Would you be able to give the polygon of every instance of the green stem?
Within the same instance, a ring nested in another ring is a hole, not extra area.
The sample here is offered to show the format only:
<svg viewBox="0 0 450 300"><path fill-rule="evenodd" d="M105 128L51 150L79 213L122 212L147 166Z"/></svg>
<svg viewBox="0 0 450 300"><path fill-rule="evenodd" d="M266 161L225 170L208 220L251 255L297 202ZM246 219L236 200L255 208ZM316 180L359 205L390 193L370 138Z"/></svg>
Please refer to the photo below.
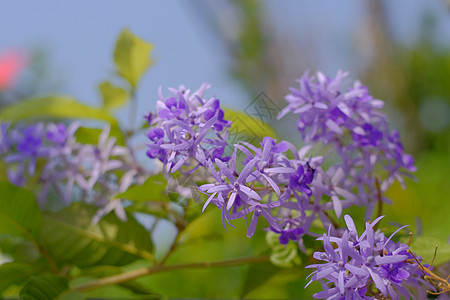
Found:
<svg viewBox="0 0 450 300"><path fill-rule="evenodd" d="M201 268L224 267L237 266L252 263L261 263L269 261L269 257L265 256L257 257L214 262L204 262L180 264L178 265L163 266L159 264L152 267L136 269L131 271L116 275L102 278L76 287L73 289L83 292L89 291L95 289L114 284L118 284L136 279L145 276L161 272L185 269Z"/></svg>
<svg viewBox="0 0 450 300"><path fill-rule="evenodd" d="M41 245L37 243L35 245L40 253L48 262L50 266L51 272L57 274L60 272L58 267L56 263L46 249Z"/></svg>

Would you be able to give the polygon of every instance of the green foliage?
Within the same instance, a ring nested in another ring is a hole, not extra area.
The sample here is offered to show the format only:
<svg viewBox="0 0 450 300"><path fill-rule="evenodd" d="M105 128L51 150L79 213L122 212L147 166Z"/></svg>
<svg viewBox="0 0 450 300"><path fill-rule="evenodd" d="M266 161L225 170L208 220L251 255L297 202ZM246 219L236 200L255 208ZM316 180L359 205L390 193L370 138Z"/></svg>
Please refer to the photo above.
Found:
<svg viewBox="0 0 450 300"><path fill-rule="evenodd" d="M398 183L394 184L388 191L387 196L394 201L390 208L383 211L386 216L385 220L394 220L399 223L413 225L407 229L411 230L415 235L422 234L426 236L432 236L444 240L448 238L450 224L450 220L448 212L450 211L450 201L444 201L443 195L448 195L450 192L450 186L448 183L448 171L450 168L450 161L447 153L434 152L421 157L417 162L418 170L414 175L418 178L416 182L409 180L407 182L407 187L404 191ZM434 244L429 247L434 248Z"/></svg>
<svg viewBox="0 0 450 300"><path fill-rule="evenodd" d="M120 274L124 272L124 268L108 265L98 266L83 269L81 276L86 277L100 278L115 275ZM146 286L143 285L135 281L127 281L129 282L120 283L119 286L129 290L135 294L140 295L145 295L152 298L159 299L159 295ZM144 262L147 264L149 262Z"/></svg>
<svg viewBox="0 0 450 300"><path fill-rule="evenodd" d="M220 239L223 239L224 229L217 226L211 226L211 224L215 223L215 219L218 217L218 213L210 212L202 215L191 222L184 230L181 235L179 242L180 245L187 244L203 240Z"/></svg>
<svg viewBox="0 0 450 300"><path fill-rule="evenodd" d="M450 254L450 244L446 240L428 236L419 236L417 237L413 237L412 242L410 246L413 252L422 257L425 262L431 262L433 258L435 251L435 246L438 246L437 254L434 260L434 265L439 265L449 260Z"/></svg>
<svg viewBox="0 0 450 300"><path fill-rule="evenodd" d="M157 174L148 178L144 184L140 185L135 185L131 186L128 190L113 197L116 198L124 198L136 202L156 201L165 202L169 201L168 195L164 194L166 189L167 181L162 174Z"/></svg>
<svg viewBox="0 0 450 300"><path fill-rule="evenodd" d="M84 299L81 293L69 291L68 281L64 278L56 275L50 274L39 274L41 275L34 276L30 279L20 292L20 299L23 300L77 300Z"/></svg>
<svg viewBox="0 0 450 300"><path fill-rule="evenodd" d="M166 203L155 202L149 201L151 202L138 202L125 208L126 212L135 212L147 214L156 217L160 218L169 219L169 214L167 209L165 205L164 204Z"/></svg>
<svg viewBox="0 0 450 300"><path fill-rule="evenodd" d="M120 35L117 41L114 53L114 59L117 69L118 74L128 81L132 88L135 89L139 81L142 76L148 69L152 62L150 57L150 53L153 49L153 45L141 39L133 34L127 29L124 29Z"/></svg>
<svg viewBox="0 0 450 300"><path fill-rule="evenodd" d="M271 263L264 263L262 264L256 264L249 266L247 276L243 285L243 288L241 293L241 297L244 297L251 292L267 282L274 274L281 270L280 268Z"/></svg>
<svg viewBox="0 0 450 300"><path fill-rule="evenodd" d="M7 254L10 259L21 262L28 263L36 263L40 256L39 249L35 245L36 241L30 241L23 237L10 235L0 235L0 254Z"/></svg>
<svg viewBox="0 0 450 300"><path fill-rule="evenodd" d="M77 142L85 144L91 144L95 145L98 144L99 137L102 131L102 129L94 128L83 127L79 127L75 133L75 137L77 141ZM126 145L125 140L125 138L122 132L119 127L110 127L110 132L109 136L111 137L115 137L117 145L124 146Z"/></svg>
<svg viewBox="0 0 450 300"><path fill-rule="evenodd" d="M255 234L252 238L245 238L247 227L245 222L241 219L233 221L234 228L227 226L227 230L224 229L220 216L220 211L212 205L207 211L191 222L182 233L178 246L167 261L167 265L172 265L199 262L217 262L235 259L250 258L263 255L269 249L264 238L264 229L268 225L264 220L260 220ZM241 295L245 281L249 275L248 270L250 264L230 267L200 268L192 268L168 272L163 272L139 279L140 283L153 289L166 297L179 297L230 298L236 298Z"/></svg>
<svg viewBox="0 0 450 300"><path fill-rule="evenodd" d="M22 236L34 242L39 236L42 224L42 215L37 203L34 195L29 191L13 185L8 182L0 182L0 234L8 234Z"/></svg>
<svg viewBox="0 0 450 300"><path fill-rule="evenodd" d="M113 85L111 82L107 81L103 81L99 86L99 90L102 96L103 103L103 107L106 109L112 109L120 107L127 103L128 98L128 94L127 93L123 88Z"/></svg>
<svg viewBox="0 0 450 300"><path fill-rule="evenodd" d="M230 135L229 139L236 142L241 141L247 141L254 144L254 141L259 141L263 138L267 136L277 138L277 135L273 128L267 123L262 123L256 119L251 117L245 113L227 108L225 111L225 117L233 122L232 126L230 130Z"/></svg>
<svg viewBox="0 0 450 300"><path fill-rule="evenodd" d="M37 264L29 264L21 262L12 262L8 263L0 264L0 296L3 291L7 288L12 285L21 285L27 281L32 275L36 274L41 271L43 267Z"/></svg>
<svg viewBox="0 0 450 300"><path fill-rule="evenodd" d="M15 122L27 119L57 118L80 119L93 119L106 121L114 125L117 125L117 120L104 110L85 105L71 98L63 96L50 96L46 97L22 101L4 108L0 113L0 122L10 121Z"/></svg>
<svg viewBox="0 0 450 300"><path fill-rule="evenodd" d="M76 203L69 207L58 213L51 213L45 214L43 222L43 230L42 239L46 247L55 259L72 263L80 267L85 267L97 265L124 265L130 263L138 258L153 259L152 251L153 247L149 233L130 215L127 216L128 220L124 222L118 219L113 212L101 219L95 226L91 221L97 209L87 204Z"/></svg>

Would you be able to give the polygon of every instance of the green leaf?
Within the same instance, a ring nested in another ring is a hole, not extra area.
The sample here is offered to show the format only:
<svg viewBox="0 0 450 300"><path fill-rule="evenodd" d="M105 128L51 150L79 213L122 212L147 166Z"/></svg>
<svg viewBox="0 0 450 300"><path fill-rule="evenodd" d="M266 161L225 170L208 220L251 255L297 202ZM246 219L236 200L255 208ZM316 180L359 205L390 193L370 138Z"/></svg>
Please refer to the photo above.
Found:
<svg viewBox="0 0 450 300"><path fill-rule="evenodd" d="M107 109L112 109L117 108L122 106L127 103L128 97L127 93L123 88L113 85L111 82L107 81L103 81L99 86L100 93L102 94L103 103L103 107Z"/></svg>
<svg viewBox="0 0 450 300"><path fill-rule="evenodd" d="M286 245L280 244L277 234L269 230L266 235L266 240L268 244L272 250L270 257L270 261L275 265L281 267L288 268L297 265L301 264L301 259L298 253L298 247L295 243L291 241Z"/></svg>
<svg viewBox="0 0 450 300"><path fill-rule="evenodd" d="M446 240L434 237L428 236L419 236L417 237L413 237L412 242L410 246L411 250L417 255L422 256L425 262L431 262L433 258L436 246L438 246L437 252L436 256L434 260L434 265L439 265L449 260L450 254L450 244Z"/></svg>
<svg viewBox="0 0 450 300"><path fill-rule="evenodd" d="M77 299L83 299L82 295L78 293L79 297L72 297L68 298L66 297L69 291L68 281L64 278L56 275L50 274L40 274L42 275L33 276L26 284L21 290L19 295L21 300L56 300L69 299L73 300Z"/></svg>
<svg viewBox="0 0 450 300"><path fill-rule="evenodd" d="M21 101L6 107L0 112L0 121L10 121L14 122L26 119L55 118L72 118L91 119L104 120L114 125L118 124L116 119L104 110L85 105L71 98L63 96L50 96L46 97Z"/></svg>
<svg viewBox="0 0 450 300"><path fill-rule="evenodd" d="M77 141L77 142L85 144L91 144L95 145L98 144L99 137L102 131L102 129L97 128L79 127L75 133L75 137ZM126 145L124 136L121 131L119 127L114 126L110 128L110 132L109 136L111 137L115 137L117 145L124 146Z"/></svg>
<svg viewBox="0 0 450 300"><path fill-rule="evenodd" d="M231 129L229 131L231 135L235 136L236 139L240 139L247 142L251 143L255 143L254 138L258 138L257 144L262 138L268 136L275 138L277 138L277 135L273 128L268 124L264 123L242 112L236 111L225 107L225 119L229 120L233 122Z"/></svg>
<svg viewBox="0 0 450 300"><path fill-rule="evenodd" d="M124 209L128 212L137 212L146 214L154 216L159 218L163 218L169 220L170 218L169 213L165 206L161 203L157 202L138 202L127 207Z"/></svg>
<svg viewBox="0 0 450 300"><path fill-rule="evenodd" d="M13 185L3 180L0 184L0 234L8 234L21 236L33 241L37 239L40 233L42 225L42 214L37 203L34 195L30 191Z"/></svg>
<svg viewBox="0 0 450 300"><path fill-rule="evenodd" d="M153 49L153 45L132 34L128 29L124 29L120 35L117 41L114 53L114 60L116 64L119 75L128 81L133 88L136 88L141 76L145 73L152 62L150 57L150 53Z"/></svg>
<svg viewBox="0 0 450 300"><path fill-rule="evenodd" d="M59 300L83 300L87 298L85 297L84 297L83 293L82 293L78 291L69 290L64 292L56 299Z"/></svg>
<svg viewBox="0 0 450 300"><path fill-rule="evenodd" d="M127 215L128 220L124 222L118 219L114 213L112 212L101 219L97 224L93 225L91 221L98 208L89 205L80 203L76 203L60 212L56 213L51 213L44 215L42 235L42 239L46 247L55 259L66 262L72 263L80 267L85 267L97 265L124 265L132 262L138 258L143 258L149 260L153 260L152 251L153 247L150 235L142 225L138 223L132 215Z"/></svg>
<svg viewBox="0 0 450 300"><path fill-rule="evenodd" d="M270 263L263 263L261 264L254 264L250 265L246 279L242 291L241 298L243 297L266 282L280 270L280 268Z"/></svg>
<svg viewBox="0 0 450 300"><path fill-rule="evenodd" d="M182 233L179 244L186 244L203 240L218 240L222 239L225 232L225 230L223 227L213 226L212 224L219 223L220 217L216 211L210 211L203 214L189 223Z"/></svg>
<svg viewBox="0 0 450 300"><path fill-rule="evenodd" d="M124 198L136 202L156 201L165 202L169 201L167 194L162 194L166 191L167 181L162 174L157 174L148 178L144 184L140 185L135 185L131 186L128 190L113 197L116 198Z"/></svg>
<svg viewBox="0 0 450 300"><path fill-rule="evenodd" d="M14 235L0 235L0 253L5 254L13 260L22 262L27 263L34 263L41 255L37 247L35 247L35 241L31 241L23 237Z"/></svg>
<svg viewBox="0 0 450 300"><path fill-rule="evenodd" d="M32 265L30 264L19 262L11 262L9 263L5 263L0 266L0 294L7 288L12 285L20 285L26 282L32 275L36 274L41 271L42 271L43 267L35 264Z"/></svg>

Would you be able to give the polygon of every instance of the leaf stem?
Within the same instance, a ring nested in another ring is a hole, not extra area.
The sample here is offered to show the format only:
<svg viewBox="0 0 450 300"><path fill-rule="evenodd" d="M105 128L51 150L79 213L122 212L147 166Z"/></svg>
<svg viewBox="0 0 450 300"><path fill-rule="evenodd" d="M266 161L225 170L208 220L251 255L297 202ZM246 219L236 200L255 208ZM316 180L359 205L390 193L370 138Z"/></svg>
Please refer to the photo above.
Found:
<svg viewBox="0 0 450 300"><path fill-rule="evenodd" d="M56 263L51 256L47 250L41 245L37 243L35 245L40 253L48 262L50 266L52 273L58 274L60 271Z"/></svg>
<svg viewBox="0 0 450 300"><path fill-rule="evenodd" d="M73 288L75 290L83 292L103 287L109 285L122 283L142 277L161 272L184 269L201 268L224 267L237 266L252 263L261 263L270 261L268 256L262 256L258 257L245 258L214 262L202 262L181 264L177 265L163 266L159 264L152 267L142 268L120 274L102 278Z"/></svg>

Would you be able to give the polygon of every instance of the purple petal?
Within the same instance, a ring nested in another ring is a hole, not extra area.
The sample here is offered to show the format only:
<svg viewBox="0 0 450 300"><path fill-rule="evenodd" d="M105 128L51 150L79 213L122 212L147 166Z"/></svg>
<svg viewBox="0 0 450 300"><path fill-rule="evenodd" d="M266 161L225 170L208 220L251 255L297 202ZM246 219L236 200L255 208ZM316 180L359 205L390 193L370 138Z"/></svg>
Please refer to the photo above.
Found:
<svg viewBox="0 0 450 300"><path fill-rule="evenodd" d="M230 210L234 203L237 195L237 192L235 191L233 191L228 200L227 206L227 210Z"/></svg>

